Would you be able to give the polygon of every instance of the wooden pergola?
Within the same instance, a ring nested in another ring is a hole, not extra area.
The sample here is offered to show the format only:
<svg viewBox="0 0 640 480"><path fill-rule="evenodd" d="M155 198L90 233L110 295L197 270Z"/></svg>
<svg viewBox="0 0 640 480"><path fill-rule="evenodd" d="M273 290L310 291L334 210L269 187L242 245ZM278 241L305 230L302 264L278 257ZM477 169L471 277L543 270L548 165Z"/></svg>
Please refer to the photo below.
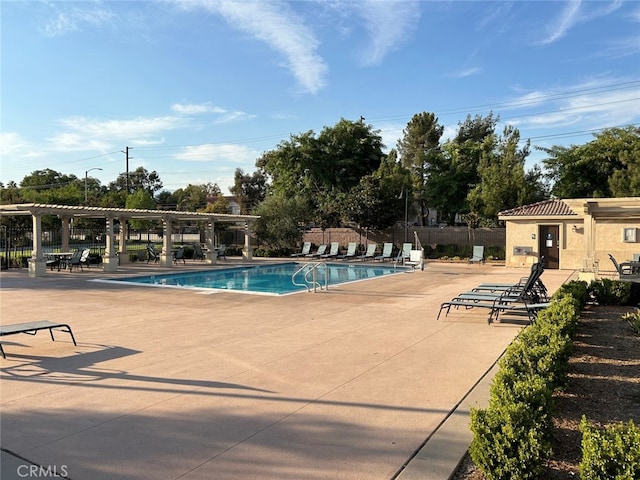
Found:
<svg viewBox="0 0 640 480"><path fill-rule="evenodd" d="M205 237L205 261L210 264L216 263L217 254L214 247L215 222L245 223L245 237L243 256L248 261L252 260L251 248L249 231L253 222L259 218L258 216L178 211L94 207L30 203L18 204L0 205L0 219L4 216L31 216L33 224L33 243L32 256L29 260L29 277L45 276L46 272L46 263L42 246L42 215L53 215L62 219L62 250L68 250L69 246L71 220L75 218L106 218L106 246L103 258L103 271L108 272L116 272L119 263L128 263L128 254L126 250L125 228L119 230L119 252L115 250L115 233L114 224L116 220L123 224L130 220L160 220L163 226L162 247L160 258L160 265L166 267L173 266L173 254L171 248L172 224L181 221L193 221L206 222Z"/></svg>

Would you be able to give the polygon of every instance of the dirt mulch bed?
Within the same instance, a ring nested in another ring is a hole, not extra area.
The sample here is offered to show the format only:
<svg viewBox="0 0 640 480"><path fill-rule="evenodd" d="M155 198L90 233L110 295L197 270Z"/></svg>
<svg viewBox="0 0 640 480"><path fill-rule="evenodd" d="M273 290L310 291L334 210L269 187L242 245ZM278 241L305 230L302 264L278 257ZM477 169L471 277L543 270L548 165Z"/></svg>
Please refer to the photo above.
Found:
<svg viewBox="0 0 640 480"><path fill-rule="evenodd" d="M632 419L636 425L640 425L640 337L635 335L629 323L622 319L623 314L634 310L629 307L616 307L595 306L587 308L580 319L574 342L574 349L569 363L568 384L564 390L554 394L557 412L554 419L553 456L546 468L544 478L552 480L578 479L581 456L581 436L579 425L583 413L590 423L600 427ZM452 480L484 480L483 476L467 455Z"/></svg>

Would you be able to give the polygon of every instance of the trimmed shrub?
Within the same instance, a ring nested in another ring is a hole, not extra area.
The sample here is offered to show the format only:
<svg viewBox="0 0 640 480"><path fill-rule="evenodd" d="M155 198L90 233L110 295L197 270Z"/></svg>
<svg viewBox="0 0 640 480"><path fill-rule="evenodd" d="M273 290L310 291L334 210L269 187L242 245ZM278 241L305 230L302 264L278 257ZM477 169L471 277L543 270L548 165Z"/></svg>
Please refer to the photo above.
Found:
<svg viewBox="0 0 640 480"><path fill-rule="evenodd" d="M626 305L631 296L631 283L603 278L596 281L591 282L589 286L590 293L594 300L600 305Z"/></svg>
<svg viewBox="0 0 640 480"><path fill-rule="evenodd" d="M636 427L631 419L628 423L617 423L602 429L598 429L590 425L583 414L580 426L580 430L583 436L582 441L582 460L580 464L580 479L585 480L603 480L607 479L626 480L636 480L640 478L640 427Z"/></svg>
<svg viewBox="0 0 640 480"><path fill-rule="evenodd" d="M551 450L550 444L538 423L542 419L538 416L531 413L529 404L520 402L507 402L494 405L487 409L471 409L471 429L474 435L469 451L471 457L475 463L482 471L486 480L519 480L540 479L544 460L550 456Z"/></svg>

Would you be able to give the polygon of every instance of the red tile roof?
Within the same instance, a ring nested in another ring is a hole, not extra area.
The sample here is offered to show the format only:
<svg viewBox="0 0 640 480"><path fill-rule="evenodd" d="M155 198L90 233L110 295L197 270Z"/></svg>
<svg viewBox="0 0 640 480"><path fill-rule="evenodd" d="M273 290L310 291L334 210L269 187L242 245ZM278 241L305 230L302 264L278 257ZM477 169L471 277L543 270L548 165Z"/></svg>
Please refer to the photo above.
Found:
<svg viewBox="0 0 640 480"><path fill-rule="evenodd" d="M570 216L577 215L563 200L556 199L538 202L533 204L526 205L499 212L499 216Z"/></svg>

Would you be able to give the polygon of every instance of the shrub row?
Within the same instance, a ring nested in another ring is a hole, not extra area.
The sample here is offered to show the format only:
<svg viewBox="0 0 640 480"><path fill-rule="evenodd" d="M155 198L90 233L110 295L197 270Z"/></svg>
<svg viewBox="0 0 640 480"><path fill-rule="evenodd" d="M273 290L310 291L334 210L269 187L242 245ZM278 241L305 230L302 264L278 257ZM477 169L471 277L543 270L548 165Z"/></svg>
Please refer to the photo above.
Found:
<svg viewBox="0 0 640 480"><path fill-rule="evenodd" d="M469 451L472 459L488 480L535 479L542 477L544 465L551 455L553 391L566 383L567 367L578 317L589 299L602 304L624 304L634 296L633 287L627 283L602 279L588 285L580 281L567 282L556 291L549 307L540 312L535 323L523 330L505 352L499 363L499 369L491 385L489 406L485 409L476 408L471 411L471 429L474 435ZM583 480L621 479L636 480L640 478L640 427L635 427L633 423L613 425L602 430L594 428L583 418L580 429L583 434L580 473Z"/></svg>
<svg viewBox="0 0 640 480"><path fill-rule="evenodd" d="M540 312L535 323L523 330L505 352L499 363L499 369L491 385L489 405L486 409L475 408L471 410L471 429L474 435L469 451L472 459L488 480L527 479L540 479L545 461L551 454L553 391L566 381L566 366L571 350L571 338L587 295L586 282L571 282L564 288L559 289L553 297L549 307Z"/></svg>

